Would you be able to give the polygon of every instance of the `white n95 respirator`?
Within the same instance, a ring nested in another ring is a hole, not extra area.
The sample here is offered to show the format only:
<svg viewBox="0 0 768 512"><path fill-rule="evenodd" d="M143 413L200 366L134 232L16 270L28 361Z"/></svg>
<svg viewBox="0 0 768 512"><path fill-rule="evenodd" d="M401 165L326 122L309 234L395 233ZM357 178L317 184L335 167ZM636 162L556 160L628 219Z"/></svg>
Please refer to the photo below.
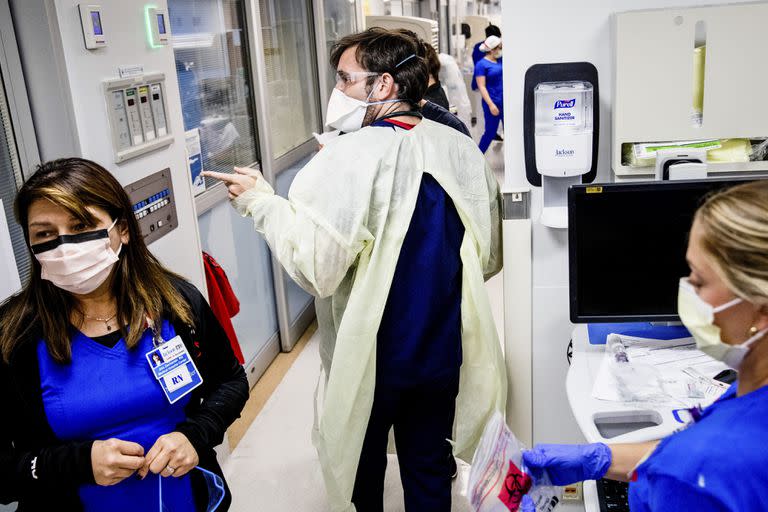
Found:
<svg viewBox="0 0 768 512"><path fill-rule="evenodd" d="M363 123L368 104L367 102L350 97L337 88L334 88L329 100L326 113L326 125L335 129L345 132L352 132L360 129Z"/></svg>

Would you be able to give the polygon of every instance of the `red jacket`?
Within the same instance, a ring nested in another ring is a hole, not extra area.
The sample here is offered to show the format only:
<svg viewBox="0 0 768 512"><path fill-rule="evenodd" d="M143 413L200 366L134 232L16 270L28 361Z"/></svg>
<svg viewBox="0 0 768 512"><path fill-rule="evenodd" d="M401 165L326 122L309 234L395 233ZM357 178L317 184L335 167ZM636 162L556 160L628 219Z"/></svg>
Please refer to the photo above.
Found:
<svg viewBox="0 0 768 512"><path fill-rule="evenodd" d="M205 271L210 305L215 315L228 337L232 348L240 364L244 364L244 358L236 335L231 320L232 317L239 313L240 307L239 301L233 291L225 272L212 256L203 252Z"/></svg>

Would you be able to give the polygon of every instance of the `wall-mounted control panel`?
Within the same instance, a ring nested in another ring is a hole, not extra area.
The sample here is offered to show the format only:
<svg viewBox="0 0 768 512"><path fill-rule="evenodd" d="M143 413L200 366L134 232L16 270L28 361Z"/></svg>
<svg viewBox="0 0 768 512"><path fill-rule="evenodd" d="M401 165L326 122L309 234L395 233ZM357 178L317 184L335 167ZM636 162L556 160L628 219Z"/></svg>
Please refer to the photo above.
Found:
<svg viewBox="0 0 768 512"><path fill-rule="evenodd" d="M85 48L88 49L95 49L107 46L105 31L102 18L102 9L100 5L94 4L78 4L78 8L80 16Z"/></svg>
<svg viewBox="0 0 768 512"><path fill-rule="evenodd" d="M129 185L125 187L133 206L133 212L137 219L146 244L149 244L162 237L177 227L178 223L170 169L166 168Z"/></svg>
<svg viewBox="0 0 768 512"><path fill-rule="evenodd" d="M112 136L112 140L116 163L120 163L132 158L169 145L173 142L167 117L167 108L165 82L165 74L155 73L104 81L104 91Z"/></svg>
<svg viewBox="0 0 768 512"><path fill-rule="evenodd" d="M168 20L168 13L167 9L152 7L146 8L152 46L159 46L168 45L170 38L170 26Z"/></svg>

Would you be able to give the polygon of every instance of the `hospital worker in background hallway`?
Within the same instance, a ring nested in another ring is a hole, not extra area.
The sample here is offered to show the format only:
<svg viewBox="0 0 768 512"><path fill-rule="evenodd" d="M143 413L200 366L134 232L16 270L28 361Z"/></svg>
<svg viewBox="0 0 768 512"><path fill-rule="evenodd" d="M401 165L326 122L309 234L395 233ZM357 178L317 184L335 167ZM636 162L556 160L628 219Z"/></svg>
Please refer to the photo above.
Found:
<svg viewBox="0 0 768 512"><path fill-rule="evenodd" d="M474 76L477 82L478 89L482 97L482 104L485 122L483 134L479 143L480 152L485 153L497 134L499 122L503 122L503 73L501 60L502 56L502 43L500 38L496 36L489 36L482 45L481 49L486 52L485 58L479 60L475 66Z"/></svg>
<svg viewBox="0 0 768 512"><path fill-rule="evenodd" d="M719 400L702 411L699 418L683 430L660 441L640 444L538 445L523 455L525 464L535 472L545 468L555 484L561 485L583 480L606 478L630 482L629 503L631 512L701 511L714 512L764 511L768 509L768 322L768 181L763 180L735 187L708 198L697 212L692 227L686 256L690 267L690 275L680 281L678 312L701 350L738 371L738 379Z"/></svg>
<svg viewBox="0 0 768 512"><path fill-rule="evenodd" d="M407 512L450 512L452 465L450 439L455 441L455 453L469 461L489 416L505 406L505 368L483 279L500 270L500 196L495 177L471 139L455 130L421 118L417 108L427 84L427 69L414 39L384 29L374 28L340 39L330 56L339 77L328 106L327 123L347 133L332 140L296 175L287 199L280 198L258 172L240 168L235 175L209 173L227 183L233 205L242 215L250 217L290 276L315 296L321 335L321 355L325 377L323 395L313 436L322 467L331 511L382 511L388 432L393 425Z"/></svg>
<svg viewBox="0 0 768 512"><path fill-rule="evenodd" d="M441 67L439 56L433 46L420 40L420 43L423 47L423 53L426 60L428 71L428 87L424 94L424 99L436 104L447 110L450 108L449 102L446 94L439 79L439 74Z"/></svg>
<svg viewBox="0 0 768 512"><path fill-rule="evenodd" d="M146 247L129 198L120 183L100 165L77 157L43 163L20 189L14 206L32 255L31 276L21 291L0 306L0 395L3 405L0 435L0 503L18 502L20 511L94 511L127 512L158 510L161 488L164 508L170 511L209 511L213 488L218 502L225 484L214 450L244 406L249 390L245 373L235 357L226 336L204 298L194 286L162 266ZM193 362L167 374L174 385L162 384L154 373L163 370L163 364L184 362L176 356L187 353ZM229 489L217 511L229 509Z"/></svg>
<svg viewBox="0 0 768 512"><path fill-rule="evenodd" d="M442 106L428 100L426 96L419 102L420 112L424 119L428 119L452 128L470 137L471 135L468 128L458 117ZM418 56L427 61L428 44L418 37L416 33L407 29L395 29L394 32L411 38L418 46ZM428 80L432 83L432 78Z"/></svg>
<svg viewBox="0 0 768 512"><path fill-rule="evenodd" d="M475 44L473 48L472 55L473 67L486 56L486 52L483 48L484 40ZM485 29L485 37L495 36L501 38L501 32L499 27L490 23ZM474 75L470 86L472 90L477 90L477 84Z"/></svg>

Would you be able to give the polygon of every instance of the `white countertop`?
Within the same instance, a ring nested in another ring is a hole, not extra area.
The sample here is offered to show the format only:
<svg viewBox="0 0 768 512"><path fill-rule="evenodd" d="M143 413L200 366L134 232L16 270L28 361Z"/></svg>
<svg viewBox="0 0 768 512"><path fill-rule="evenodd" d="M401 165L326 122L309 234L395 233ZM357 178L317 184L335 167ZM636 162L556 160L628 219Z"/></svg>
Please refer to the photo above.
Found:
<svg viewBox="0 0 768 512"><path fill-rule="evenodd" d="M603 359L605 345L589 345L586 325L578 325L572 333L573 347L573 355L571 365L567 373L566 384L567 397L575 419L587 442L621 443L650 441L662 438L681 428L684 424L674 417L674 409L661 407L655 409L629 404L599 400L592 397L592 389ZM635 420L646 420L653 416L660 424L656 426L642 428L611 437L603 437L594 420L601 418L609 418L603 421L621 421L630 424ZM599 512L597 493L594 481L585 481L584 486L584 506L586 512Z"/></svg>
<svg viewBox="0 0 768 512"><path fill-rule="evenodd" d="M589 345L586 325L578 325L573 332L573 356L566 380L566 390L570 406L579 427L588 442L620 443L649 441L663 438L681 428L685 424L674 416L675 410L683 418L687 417L676 409L668 407L651 408L634 404L599 400L592 397L592 389L603 359L605 345ZM658 422L657 426L641 428L618 435L605 437L601 434L595 422L609 423L615 421L630 424L636 421L647 421L652 418Z"/></svg>

